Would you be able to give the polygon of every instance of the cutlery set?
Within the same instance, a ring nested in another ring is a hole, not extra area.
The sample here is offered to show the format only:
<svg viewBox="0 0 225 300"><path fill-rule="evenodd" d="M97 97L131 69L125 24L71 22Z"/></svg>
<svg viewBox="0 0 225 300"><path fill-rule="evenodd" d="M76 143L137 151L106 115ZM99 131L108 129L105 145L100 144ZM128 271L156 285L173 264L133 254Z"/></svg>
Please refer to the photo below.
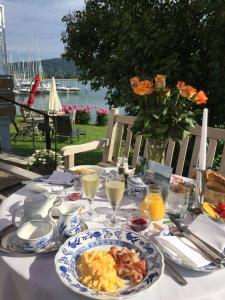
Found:
<svg viewBox="0 0 225 300"><path fill-rule="evenodd" d="M219 268L223 267L225 262L225 255L221 253L213 247L192 233L190 231L186 226L182 226L178 220L172 216L170 216L170 220L175 224L179 232L178 236L182 236L190 240L200 251L204 256Z"/></svg>
<svg viewBox="0 0 225 300"><path fill-rule="evenodd" d="M174 216L170 215L169 217L172 222L177 226L169 229L172 234L179 237L184 237L191 241L198 249L203 256L204 256L216 266L217 268L221 268L225 266L225 255L221 253L216 249L195 235L185 226L181 225L179 221ZM164 259L165 265L169 275L180 285L183 286L187 285L188 282L186 280L175 268L173 264L169 258L165 255L164 254Z"/></svg>

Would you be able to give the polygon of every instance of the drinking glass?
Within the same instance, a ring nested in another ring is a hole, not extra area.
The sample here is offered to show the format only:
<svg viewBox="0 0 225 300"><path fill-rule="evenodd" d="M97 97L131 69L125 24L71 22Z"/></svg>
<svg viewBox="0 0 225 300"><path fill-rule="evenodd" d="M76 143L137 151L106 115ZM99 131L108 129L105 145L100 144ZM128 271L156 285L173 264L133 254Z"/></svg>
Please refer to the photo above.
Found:
<svg viewBox="0 0 225 300"><path fill-rule="evenodd" d="M112 207L113 213L112 217L108 223L106 224L111 227L116 227L117 223L116 212L119 205L123 197L124 192L125 188L125 182L120 177L117 177L113 178L108 178L108 179L105 184L107 198L110 203Z"/></svg>
<svg viewBox="0 0 225 300"><path fill-rule="evenodd" d="M179 218L184 216L186 213L188 209L190 190L190 189L184 186L176 184L170 184L167 195L165 204L166 212Z"/></svg>
<svg viewBox="0 0 225 300"><path fill-rule="evenodd" d="M81 177L81 181L84 193L89 203L89 209L86 214L87 215L83 214L82 217L83 219L90 220L97 216L96 215L95 211L93 209L92 204L95 196L99 187L99 178L98 174L94 173L95 174L90 174L84 175Z"/></svg>

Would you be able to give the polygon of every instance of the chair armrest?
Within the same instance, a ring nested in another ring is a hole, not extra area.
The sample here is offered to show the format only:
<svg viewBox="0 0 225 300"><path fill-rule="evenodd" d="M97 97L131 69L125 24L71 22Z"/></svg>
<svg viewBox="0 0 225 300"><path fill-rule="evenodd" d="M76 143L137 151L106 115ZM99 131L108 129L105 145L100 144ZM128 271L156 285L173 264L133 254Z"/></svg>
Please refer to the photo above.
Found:
<svg viewBox="0 0 225 300"><path fill-rule="evenodd" d="M67 156L72 155L79 153L80 153L93 150L100 148L102 148L108 145L108 139L100 139L102 140L98 140L83 144L77 145L66 146L61 149L60 152L63 156Z"/></svg>

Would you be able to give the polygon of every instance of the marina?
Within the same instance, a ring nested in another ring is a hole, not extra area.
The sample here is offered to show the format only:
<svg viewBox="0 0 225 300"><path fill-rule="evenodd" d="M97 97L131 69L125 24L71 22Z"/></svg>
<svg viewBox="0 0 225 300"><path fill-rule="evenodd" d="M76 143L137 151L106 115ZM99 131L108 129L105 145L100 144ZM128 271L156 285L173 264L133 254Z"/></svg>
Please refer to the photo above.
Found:
<svg viewBox="0 0 225 300"><path fill-rule="evenodd" d="M81 107L84 107L89 104L93 108L90 112L91 116L91 123L95 123L96 117L96 113L95 108L103 107L108 108L108 106L106 102L105 97L107 90L103 88L96 92L91 89L90 84L84 85L79 81L75 79L56 79L57 90L60 100L61 104L72 105L77 105ZM48 93L44 92L40 92L35 95L34 108L43 110L47 110L49 95L49 91ZM29 93L21 93L16 95L16 101L21 102L26 102L29 96ZM45 81L50 87L50 79ZM60 90L59 87L66 87L67 90L65 91L61 88ZM17 107L17 114L20 115L20 111ZM74 91L74 87L80 90Z"/></svg>

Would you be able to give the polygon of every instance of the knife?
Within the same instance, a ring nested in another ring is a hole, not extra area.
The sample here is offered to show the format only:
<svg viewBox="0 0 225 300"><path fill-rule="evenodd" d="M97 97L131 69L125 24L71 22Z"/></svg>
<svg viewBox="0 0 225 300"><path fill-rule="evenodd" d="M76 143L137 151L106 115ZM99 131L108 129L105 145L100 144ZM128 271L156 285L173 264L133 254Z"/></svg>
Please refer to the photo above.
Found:
<svg viewBox="0 0 225 300"><path fill-rule="evenodd" d="M170 215L169 217L171 221L175 224L177 228L183 236L190 240L202 253L205 256L218 267L223 267L224 259L225 261L225 256L215 249L210 245L203 241L195 235L190 232L186 227L181 225L179 222L174 216Z"/></svg>
<svg viewBox="0 0 225 300"><path fill-rule="evenodd" d="M171 276L178 284L183 285L181 286L187 285L187 282L185 278L177 271L175 269L172 264L166 256L164 254L164 260L167 270Z"/></svg>

